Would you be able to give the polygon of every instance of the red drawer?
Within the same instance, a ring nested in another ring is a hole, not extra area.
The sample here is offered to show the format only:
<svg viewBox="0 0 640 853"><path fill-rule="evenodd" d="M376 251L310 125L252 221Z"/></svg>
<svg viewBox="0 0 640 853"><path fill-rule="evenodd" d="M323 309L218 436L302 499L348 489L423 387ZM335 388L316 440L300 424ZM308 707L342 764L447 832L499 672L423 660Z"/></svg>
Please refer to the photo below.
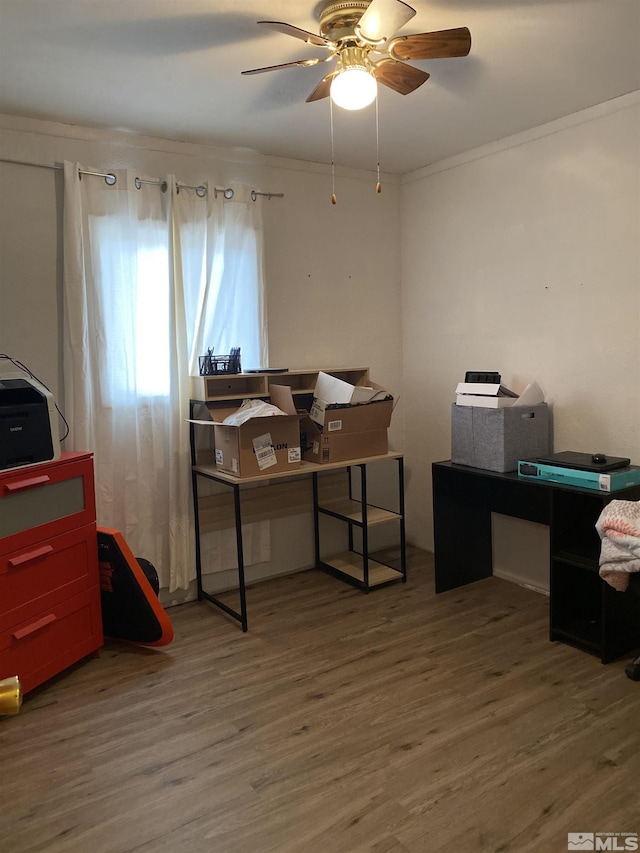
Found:
<svg viewBox="0 0 640 853"><path fill-rule="evenodd" d="M47 538L95 521L95 494L92 459L90 455L66 454L55 463L0 473L0 553L7 553Z"/></svg>
<svg viewBox="0 0 640 853"><path fill-rule="evenodd" d="M36 617L28 619L0 633L0 679L14 675L19 677L23 691L27 692L67 667L99 649L103 644L99 587L94 588L40 612Z"/></svg>
<svg viewBox="0 0 640 853"><path fill-rule="evenodd" d="M37 614L44 609L93 587L99 582L96 524L89 524L75 530L26 546L7 555L0 556L0 632Z"/></svg>

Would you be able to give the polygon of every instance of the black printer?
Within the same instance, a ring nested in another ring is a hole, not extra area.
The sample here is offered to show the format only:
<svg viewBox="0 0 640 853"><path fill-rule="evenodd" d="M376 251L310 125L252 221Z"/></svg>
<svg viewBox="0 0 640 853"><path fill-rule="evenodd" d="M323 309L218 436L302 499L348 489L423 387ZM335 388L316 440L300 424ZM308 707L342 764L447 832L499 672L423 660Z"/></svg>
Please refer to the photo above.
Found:
<svg viewBox="0 0 640 853"><path fill-rule="evenodd" d="M58 441L56 411L52 395L36 380L25 378L0 378L0 469L18 467L55 459L61 454Z"/></svg>

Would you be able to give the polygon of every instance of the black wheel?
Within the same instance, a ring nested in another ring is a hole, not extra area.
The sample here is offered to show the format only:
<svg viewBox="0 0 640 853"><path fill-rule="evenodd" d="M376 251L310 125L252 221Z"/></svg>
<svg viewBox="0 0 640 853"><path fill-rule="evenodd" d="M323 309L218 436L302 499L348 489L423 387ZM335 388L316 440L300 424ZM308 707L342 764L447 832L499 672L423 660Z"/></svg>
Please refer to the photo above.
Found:
<svg viewBox="0 0 640 853"><path fill-rule="evenodd" d="M149 582L157 597L159 594L159 578L155 567L147 560L143 558L136 558L137 561L145 576Z"/></svg>

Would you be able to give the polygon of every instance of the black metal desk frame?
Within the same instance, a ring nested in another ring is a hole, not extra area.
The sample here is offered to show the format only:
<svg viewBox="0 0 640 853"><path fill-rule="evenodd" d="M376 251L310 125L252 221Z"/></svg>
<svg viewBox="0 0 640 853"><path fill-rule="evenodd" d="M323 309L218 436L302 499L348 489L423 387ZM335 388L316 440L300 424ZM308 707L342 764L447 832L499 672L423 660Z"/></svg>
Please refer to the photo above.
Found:
<svg viewBox="0 0 640 853"><path fill-rule="evenodd" d="M313 493L314 537L315 567L341 579L368 592L371 588L369 581L368 533L368 519L366 465L394 458L398 464L398 484L401 566L399 571L393 569L394 578L384 583L377 583L375 588L399 581L405 582L407 574L406 560L404 486L404 465L402 455L395 453L325 465L303 462L301 468L295 471L245 480L217 471L214 466L198 466L196 458L194 424L190 422L190 436L192 475L192 490L194 510L196 574L198 600L207 600L239 622L244 633L248 630L245 567L243 549L241 487L248 482L263 478L265 483L274 478L311 476ZM198 492L198 480L199 476L232 489L233 495L238 570L239 610L235 609L215 595L203 589L200 514ZM362 530L363 582L335 569L320 558L320 533L319 516L322 512L348 523L349 549L353 550L353 526ZM350 473L352 467L360 468L360 481L362 512L361 521L331 511L320 506L318 495L318 474L326 470L346 469L349 473L349 497L352 498ZM199 401L191 401L191 417L193 417L193 404Z"/></svg>

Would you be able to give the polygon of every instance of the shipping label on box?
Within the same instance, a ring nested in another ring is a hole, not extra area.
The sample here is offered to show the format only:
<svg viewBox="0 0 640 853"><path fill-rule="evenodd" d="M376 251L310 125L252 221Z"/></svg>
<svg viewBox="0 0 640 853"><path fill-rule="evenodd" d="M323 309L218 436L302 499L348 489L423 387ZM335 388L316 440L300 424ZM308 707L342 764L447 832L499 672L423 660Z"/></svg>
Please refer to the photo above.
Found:
<svg viewBox="0 0 640 853"><path fill-rule="evenodd" d="M342 418L335 418L333 419L327 419L325 425L325 429L328 433L340 431L343 429L343 422Z"/></svg>
<svg viewBox="0 0 640 853"><path fill-rule="evenodd" d="M325 401L315 397L313 399L311 408L309 414L310 418L318 425L322 427L324 423L326 405Z"/></svg>
<svg viewBox="0 0 640 853"><path fill-rule="evenodd" d="M277 464L277 459L270 432L256 437L252 441L253 448L258 468L262 471Z"/></svg>

